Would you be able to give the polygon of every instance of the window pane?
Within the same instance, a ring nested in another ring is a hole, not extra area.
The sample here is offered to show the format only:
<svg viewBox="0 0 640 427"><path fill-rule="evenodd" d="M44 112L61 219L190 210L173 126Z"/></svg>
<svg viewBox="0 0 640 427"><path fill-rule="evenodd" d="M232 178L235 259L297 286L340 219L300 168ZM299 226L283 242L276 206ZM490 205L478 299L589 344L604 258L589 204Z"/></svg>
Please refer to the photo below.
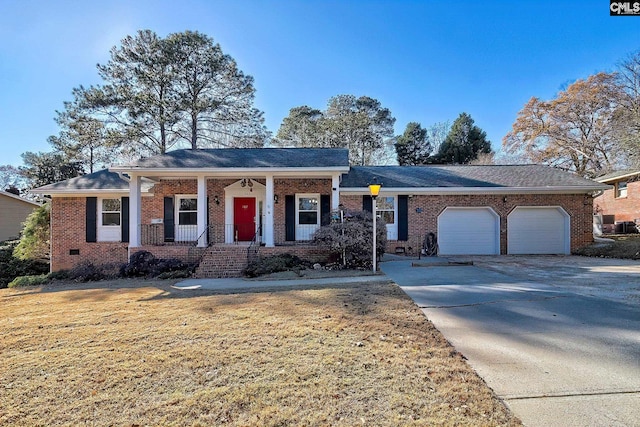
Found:
<svg viewBox="0 0 640 427"><path fill-rule="evenodd" d="M102 211L116 212L120 212L121 208L120 206L121 202L120 199L103 199L102 202Z"/></svg>
<svg viewBox="0 0 640 427"><path fill-rule="evenodd" d="M317 212L299 212L299 224L318 224L318 216Z"/></svg>
<svg viewBox="0 0 640 427"><path fill-rule="evenodd" d="M197 210L197 199L193 198L194 199L180 199L180 203L179 210L182 211L193 211Z"/></svg>
<svg viewBox="0 0 640 427"><path fill-rule="evenodd" d="M394 224L394 212L392 211L382 211L384 212L379 212L380 217L384 220L386 224Z"/></svg>
<svg viewBox="0 0 640 427"><path fill-rule="evenodd" d="M298 199L299 206L299 210L310 211L317 211L318 207L318 200L315 198L313 198L302 197Z"/></svg>
<svg viewBox="0 0 640 427"><path fill-rule="evenodd" d="M179 215L179 225L197 225L197 213L195 212L180 212Z"/></svg>
<svg viewBox="0 0 640 427"><path fill-rule="evenodd" d="M120 214L118 213L103 213L102 216L102 225L105 226L119 226L120 224Z"/></svg>
<svg viewBox="0 0 640 427"><path fill-rule="evenodd" d="M377 199L377 209L384 210L393 210L394 208L394 197L383 197Z"/></svg>
<svg viewBox="0 0 640 427"><path fill-rule="evenodd" d="M620 197L626 197L627 195L627 182L618 182L617 185L617 196Z"/></svg>

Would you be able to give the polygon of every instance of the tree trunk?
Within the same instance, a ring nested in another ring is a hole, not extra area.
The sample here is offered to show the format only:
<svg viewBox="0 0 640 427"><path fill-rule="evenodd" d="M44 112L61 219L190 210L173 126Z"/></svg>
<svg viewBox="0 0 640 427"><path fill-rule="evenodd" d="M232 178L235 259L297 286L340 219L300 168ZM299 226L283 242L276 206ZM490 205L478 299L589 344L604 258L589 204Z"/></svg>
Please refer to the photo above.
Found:
<svg viewBox="0 0 640 427"><path fill-rule="evenodd" d="M197 113L192 113L191 118L191 147L193 150L197 149Z"/></svg>

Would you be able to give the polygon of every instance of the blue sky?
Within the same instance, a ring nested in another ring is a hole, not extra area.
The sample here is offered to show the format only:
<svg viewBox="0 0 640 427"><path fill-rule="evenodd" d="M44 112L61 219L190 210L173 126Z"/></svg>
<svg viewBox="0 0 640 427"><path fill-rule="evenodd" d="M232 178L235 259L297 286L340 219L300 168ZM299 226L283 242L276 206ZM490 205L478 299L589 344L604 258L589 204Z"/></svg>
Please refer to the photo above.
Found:
<svg viewBox="0 0 640 427"><path fill-rule="evenodd" d="M497 151L524 103L533 95L547 100L571 82L599 71L613 71L617 62L640 47L640 17L609 17L608 0L542 1L362 1L191 0L171 1L58 1L0 0L0 164L21 165L20 154L26 151L51 151L46 138L58 132L53 116L71 96L72 87L99 83L95 65L109 60L108 49L139 29L150 29L161 35L193 29L213 37L238 63L241 70L255 78L256 106L265 112L266 125L274 134L291 107L303 105L324 109L329 97L340 94L366 95L377 99L396 116L395 134L400 134L410 120L426 126L445 120L453 121L461 112L468 112L488 135Z"/></svg>

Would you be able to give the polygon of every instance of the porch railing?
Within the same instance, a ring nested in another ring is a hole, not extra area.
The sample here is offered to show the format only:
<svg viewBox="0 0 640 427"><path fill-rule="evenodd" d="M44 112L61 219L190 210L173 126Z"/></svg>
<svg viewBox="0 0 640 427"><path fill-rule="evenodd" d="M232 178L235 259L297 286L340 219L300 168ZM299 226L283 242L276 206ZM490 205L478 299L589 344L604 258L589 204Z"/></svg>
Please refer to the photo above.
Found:
<svg viewBox="0 0 640 427"><path fill-rule="evenodd" d="M196 244L202 235L206 236L207 245L230 243L250 242L256 238L260 241L260 235L257 235L254 224L241 225L235 224L212 224L208 225L202 234L198 234L197 226L181 226L173 227L172 232L166 235L164 224L141 224L141 241L142 245L158 246L161 245L189 245Z"/></svg>
<svg viewBox="0 0 640 427"><path fill-rule="evenodd" d="M262 243L262 228L255 229L254 224L243 225L229 224L210 224L200 235L195 226L183 226L173 227L173 236L165 236L164 224L142 224L141 229L141 244L151 246L174 245L196 245L201 235L205 235L206 245L242 243L250 244L254 241L257 245ZM279 245L294 245L299 244L306 245L312 242L313 235L319 226L314 225L289 225L279 224L274 226L273 230L274 244Z"/></svg>
<svg viewBox="0 0 640 427"><path fill-rule="evenodd" d="M261 242L261 238L262 234L261 232L261 228L259 227L254 236L247 250L247 261L250 263L257 258Z"/></svg>

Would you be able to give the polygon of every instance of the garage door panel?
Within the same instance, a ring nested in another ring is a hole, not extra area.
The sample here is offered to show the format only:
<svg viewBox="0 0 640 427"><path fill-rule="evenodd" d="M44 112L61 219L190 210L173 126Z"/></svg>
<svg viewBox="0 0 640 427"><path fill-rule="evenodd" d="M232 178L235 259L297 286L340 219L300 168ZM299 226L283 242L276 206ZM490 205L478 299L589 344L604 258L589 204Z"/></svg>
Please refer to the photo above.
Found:
<svg viewBox="0 0 640 427"><path fill-rule="evenodd" d="M507 249L509 254L569 254L569 217L560 207L518 207L508 215L507 224Z"/></svg>
<svg viewBox="0 0 640 427"><path fill-rule="evenodd" d="M477 208L448 208L443 211L438 218L438 230L439 252L443 255L488 255L499 254L499 221L497 215L489 208L481 207Z"/></svg>

